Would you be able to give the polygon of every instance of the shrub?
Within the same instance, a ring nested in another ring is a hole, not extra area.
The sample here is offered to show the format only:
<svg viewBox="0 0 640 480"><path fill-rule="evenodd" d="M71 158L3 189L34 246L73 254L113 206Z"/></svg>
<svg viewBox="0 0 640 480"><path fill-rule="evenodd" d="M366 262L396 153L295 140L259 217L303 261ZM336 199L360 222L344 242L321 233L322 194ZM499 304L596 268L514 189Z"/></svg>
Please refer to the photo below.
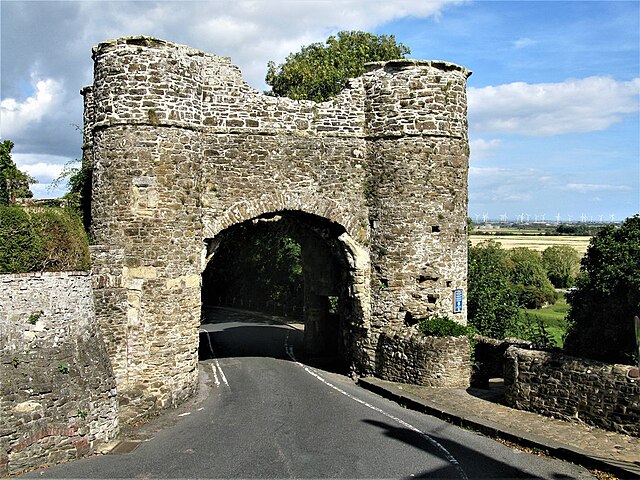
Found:
<svg viewBox="0 0 640 480"><path fill-rule="evenodd" d="M18 273L34 271L50 271L85 270L89 268L90 262L87 237L79 217L66 209L60 208L25 209L17 207L0 206L0 273Z"/></svg>
<svg viewBox="0 0 640 480"><path fill-rule="evenodd" d="M31 220L30 215L24 210L18 207L0 206L0 273L18 273L38 270L43 256L43 242L38 230Z"/></svg>
<svg viewBox="0 0 640 480"><path fill-rule="evenodd" d="M456 337L461 336L471 336L474 332L473 328L460 324L452 320L447 316L441 316L435 315L426 319L422 319L418 324L418 330L426 336L438 336L436 337L452 336Z"/></svg>
<svg viewBox="0 0 640 480"><path fill-rule="evenodd" d="M47 271L82 270L87 270L90 266L90 261L87 236L79 216L69 210L60 208L45 208L36 214L34 220L38 224L43 244L43 250L46 255L42 258L41 269Z"/></svg>
<svg viewBox="0 0 640 480"><path fill-rule="evenodd" d="M525 311L521 313L521 320L513 329L510 333L510 335L520 339L532 342L535 348L551 348L556 346L556 343L551 334L542 320L534 317L531 313Z"/></svg>

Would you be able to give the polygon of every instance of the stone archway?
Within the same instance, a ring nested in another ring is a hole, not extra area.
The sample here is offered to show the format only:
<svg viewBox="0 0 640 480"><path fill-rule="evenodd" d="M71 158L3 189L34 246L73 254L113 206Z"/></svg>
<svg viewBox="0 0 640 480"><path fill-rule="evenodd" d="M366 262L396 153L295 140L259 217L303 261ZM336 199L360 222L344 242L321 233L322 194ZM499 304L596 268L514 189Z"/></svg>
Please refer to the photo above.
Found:
<svg viewBox="0 0 640 480"><path fill-rule="evenodd" d="M300 262L302 267L304 291L304 308L296 312L304 324L305 352L308 357L334 357L353 374L371 373L373 369L373 353L366 350L369 322L370 287L369 282L370 262L367 250L357 244L342 225L322 217L297 210L285 210L275 212L268 212L228 227L213 238L206 240L207 248L206 266L203 273L203 303L270 311L269 305L262 304L251 296L251 291L229 293L226 289L229 279L221 279L219 286L225 292L215 292L212 285L216 280L213 275L225 275L215 265L213 259L235 247L239 240L257 234L272 235L285 235L292 238L301 248ZM283 305L278 305L274 312L292 315ZM234 248L233 256L243 254Z"/></svg>
<svg viewBox="0 0 640 480"><path fill-rule="evenodd" d="M206 263L206 240L235 225L271 212L306 212L341 226L346 231L335 239L346 263L354 262L354 284L367 285L354 293L358 298L362 330L353 341L355 371L380 374L374 360L379 338L384 335L386 348L395 348L395 339L411 332L407 321L438 313L466 324L465 304L467 243L466 230L468 149L465 82L470 72L463 67L440 61L401 60L370 64L364 76L351 80L345 90L330 102L318 103L265 96L249 87L229 59L149 37L129 37L101 43L93 49L94 83L84 89L84 156L93 163L92 230L94 238L93 275L97 317L114 370L119 393L121 417L126 420L181 401L193 393L197 385L197 353L202 271ZM464 300L454 309L454 292Z"/></svg>

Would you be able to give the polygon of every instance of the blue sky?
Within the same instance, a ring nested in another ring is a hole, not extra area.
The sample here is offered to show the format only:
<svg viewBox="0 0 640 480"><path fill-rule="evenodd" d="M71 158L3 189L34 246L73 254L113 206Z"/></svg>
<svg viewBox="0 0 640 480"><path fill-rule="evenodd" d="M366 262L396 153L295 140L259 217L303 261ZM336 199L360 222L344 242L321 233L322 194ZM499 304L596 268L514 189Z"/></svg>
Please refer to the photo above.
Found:
<svg viewBox="0 0 640 480"><path fill-rule="evenodd" d="M241 68L248 83L263 91L267 60L282 61L288 53L340 31L354 29L390 34L411 48L413 58L450 60L474 71L468 82L471 155L469 181L469 215L474 218L523 218L553 220L621 220L640 211L640 1L538 1L302 0L169 1L111 2L53 1L43 2L2 0L0 42L1 89L0 136L15 141L14 158L20 167L35 176L41 182L32 189L41 197L58 196L62 191L47 188L64 163L80 156L80 135L73 124L81 124L82 101L78 89L92 82L90 48L101 40L127 35L151 35L231 57Z"/></svg>

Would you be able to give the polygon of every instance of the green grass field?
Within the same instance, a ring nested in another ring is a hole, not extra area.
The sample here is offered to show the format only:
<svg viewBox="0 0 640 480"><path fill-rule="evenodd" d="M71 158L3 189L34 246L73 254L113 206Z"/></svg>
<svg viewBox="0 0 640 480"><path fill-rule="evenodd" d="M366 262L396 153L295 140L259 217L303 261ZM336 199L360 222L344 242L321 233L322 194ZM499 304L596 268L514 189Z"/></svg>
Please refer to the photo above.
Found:
<svg viewBox="0 0 640 480"><path fill-rule="evenodd" d="M543 322L546 329L550 334L552 336L558 347L563 347L563 338L566 332L568 325L565 318L570 308L566 301L565 297L562 294L558 300L554 305L540 309L523 309L523 311L529 314L536 320L540 320Z"/></svg>

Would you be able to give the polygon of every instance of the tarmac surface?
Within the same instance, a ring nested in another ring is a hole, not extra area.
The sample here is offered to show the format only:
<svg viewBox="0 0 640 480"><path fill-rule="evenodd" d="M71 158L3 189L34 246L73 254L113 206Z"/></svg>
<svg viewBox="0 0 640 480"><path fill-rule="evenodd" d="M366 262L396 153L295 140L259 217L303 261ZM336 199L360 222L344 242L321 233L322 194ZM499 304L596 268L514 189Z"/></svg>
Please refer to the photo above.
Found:
<svg viewBox="0 0 640 480"><path fill-rule="evenodd" d="M409 408L437 417L453 424L474 430L494 438L499 438L524 447L537 449L548 455L612 474L620 478L640 478L640 438L608 431L577 422L570 422L543 416L535 413L514 409L501 404L502 392L501 385L495 384L488 390L470 388L466 389L434 388L390 382L371 377L358 379L359 385Z"/></svg>

